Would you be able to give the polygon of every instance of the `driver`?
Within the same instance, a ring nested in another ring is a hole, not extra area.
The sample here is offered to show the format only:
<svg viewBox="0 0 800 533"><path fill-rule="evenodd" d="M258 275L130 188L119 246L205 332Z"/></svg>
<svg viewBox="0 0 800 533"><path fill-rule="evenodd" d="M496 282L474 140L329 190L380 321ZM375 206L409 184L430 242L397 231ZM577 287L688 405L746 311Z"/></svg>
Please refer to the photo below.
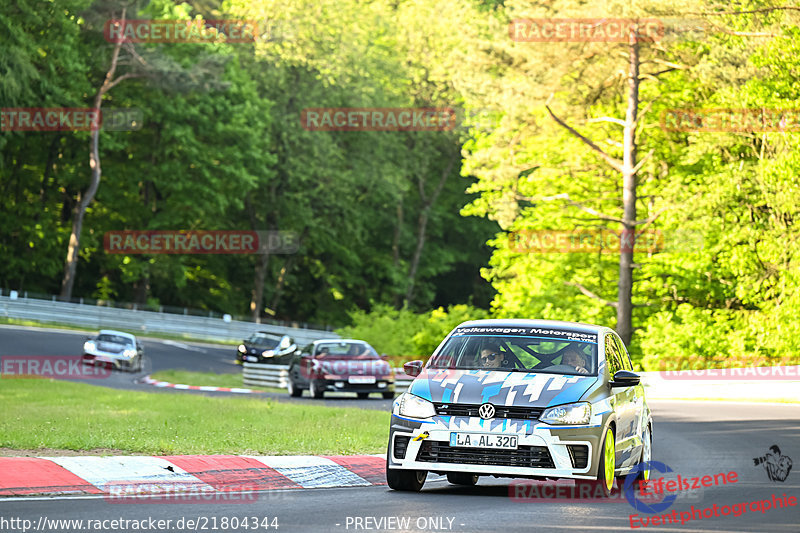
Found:
<svg viewBox="0 0 800 533"><path fill-rule="evenodd" d="M574 367L577 372L583 374L587 374L590 372L587 368L587 356L575 348L571 348L563 353L561 364Z"/></svg>
<svg viewBox="0 0 800 533"><path fill-rule="evenodd" d="M501 368L504 358L500 351L500 349L498 345L494 343L489 343L481 350L479 360L480 367L486 369Z"/></svg>

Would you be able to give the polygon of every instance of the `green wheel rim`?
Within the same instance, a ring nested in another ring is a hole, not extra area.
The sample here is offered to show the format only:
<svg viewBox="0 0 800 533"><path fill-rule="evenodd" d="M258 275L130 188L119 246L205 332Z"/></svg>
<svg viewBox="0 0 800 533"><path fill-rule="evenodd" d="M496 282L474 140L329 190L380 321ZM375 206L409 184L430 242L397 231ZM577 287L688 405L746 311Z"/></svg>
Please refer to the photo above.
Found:
<svg viewBox="0 0 800 533"><path fill-rule="evenodd" d="M642 462L648 463L648 467L641 470L641 474L644 481L650 481L650 472L649 463L652 457L651 441L650 432L648 427L645 432L643 446L643 453Z"/></svg>
<svg viewBox="0 0 800 533"><path fill-rule="evenodd" d="M611 491L613 487L615 462L615 454L614 435L610 427L607 431L605 438L604 455L604 466L605 482L607 490Z"/></svg>

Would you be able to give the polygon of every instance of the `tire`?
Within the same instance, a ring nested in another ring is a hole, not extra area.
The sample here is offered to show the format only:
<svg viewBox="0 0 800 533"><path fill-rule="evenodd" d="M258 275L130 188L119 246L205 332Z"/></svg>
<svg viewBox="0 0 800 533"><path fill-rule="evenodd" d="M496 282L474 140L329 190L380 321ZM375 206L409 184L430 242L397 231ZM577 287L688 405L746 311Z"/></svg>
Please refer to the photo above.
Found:
<svg viewBox="0 0 800 533"><path fill-rule="evenodd" d="M609 427L606 432L601 445L601 454L600 461L598 465L598 474L597 478L604 496L610 497L614 491L614 484L615 478L614 474L615 468L615 436L613 430Z"/></svg>
<svg viewBox="0 0 800 533"><path fill-rule="evenodd" d="M601 455L598 462L598 471L597 478L592 480L576 480L576 487L581 497L602 498L607 498L611 496L613 492L614 482L614 457L615 451L614 434L610 427L608 428L600 448ZM606 469L609 465L607 461L608 458L607 453L611 453L610 474L610 488L606 474ZM606 442L610 442L610 449L606 448Z"/></svg>
<svg viewBox="0 0 800 533"><path fill-rule="evenodd" d="M302 389L299 389L295 384L293 380L289 376L287 387L288 392L291 397L302 397Z"/></svg>
<svg viewBox="0 0 800 533"><path fill-rule="evenodd" d="M649 424L645 430L643 437L643 448L639 463L649 462L652 461L652 434ZM637 481L645 484L649 483L651 477L649 468L645 469L641 469L638 474Z"/></svg>
<svg viewBox="0 0 800 533"><path fill-rule="evenodd" d="M449 483L456 485L474 486L477 483L479 476L475 474L464 473L458 472L447 473L447 479Z"/></svg>
<svg viewBox="0 0 800 533"><path fill-rule="evenodd" d="M390 469L387 462L386 476L388 487L397 491L402 491L419 492L422 488L426 480L427 472L415 470L404 470Z"/></svg>
<svg viewBox="0 0 800 533"><path fill-rule="evenodd" d="M357 398L360 399L366 399L369 397L369 393L364 392L361 392L357 393Z"/></svg>
<svg viewBox="0 0 800 533"><path fill-rule="evenodd" d="M320 399L324 397L324 390L320 386L319 381L312 379L309 386L309 390L311 397L316 399Z"/></svg>
<svg viewBox="0 0 800 533"><path fill-rule="evenodd" d="M393 392L383 392L382 395L383 399L394 399L395 395L395 393Z"/></svg>

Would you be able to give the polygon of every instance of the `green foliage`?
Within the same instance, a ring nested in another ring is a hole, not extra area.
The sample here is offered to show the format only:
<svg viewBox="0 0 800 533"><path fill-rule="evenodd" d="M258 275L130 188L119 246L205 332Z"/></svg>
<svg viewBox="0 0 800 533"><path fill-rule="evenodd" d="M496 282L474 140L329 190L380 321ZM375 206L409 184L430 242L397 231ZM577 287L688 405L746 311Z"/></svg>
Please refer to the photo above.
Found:
<svg viewBox="0 0 800 533"><path fill-rule="evenodd" d="M361 339L370 343L380 353L392 356L401 356L401 360L410 360L416 356L426 360L450 331L460 323L470 320L488 318L488 312L463 304L450 306L446 309L440 307L429 312L417 314L407 309L398 310L388 305L377 305L369 312L358 310L350 314L352 325L336 330L341 337Z"/></svg>

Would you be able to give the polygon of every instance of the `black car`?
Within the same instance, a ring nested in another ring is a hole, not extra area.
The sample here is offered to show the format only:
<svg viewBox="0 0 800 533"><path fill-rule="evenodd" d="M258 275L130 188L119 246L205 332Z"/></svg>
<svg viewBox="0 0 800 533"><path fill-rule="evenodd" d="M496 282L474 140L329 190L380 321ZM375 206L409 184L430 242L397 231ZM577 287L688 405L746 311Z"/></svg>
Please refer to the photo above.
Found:
<svg viewBox="0 0 800 533"><path fill-rule="evenodd" d="M291 337L287 335L274 334L267 332L261 331L255 333L240 344L237 349L236 359L237 363L249 362L256 363L283 364L288 364L291 357L297 350L297 346Z"/></svg>

